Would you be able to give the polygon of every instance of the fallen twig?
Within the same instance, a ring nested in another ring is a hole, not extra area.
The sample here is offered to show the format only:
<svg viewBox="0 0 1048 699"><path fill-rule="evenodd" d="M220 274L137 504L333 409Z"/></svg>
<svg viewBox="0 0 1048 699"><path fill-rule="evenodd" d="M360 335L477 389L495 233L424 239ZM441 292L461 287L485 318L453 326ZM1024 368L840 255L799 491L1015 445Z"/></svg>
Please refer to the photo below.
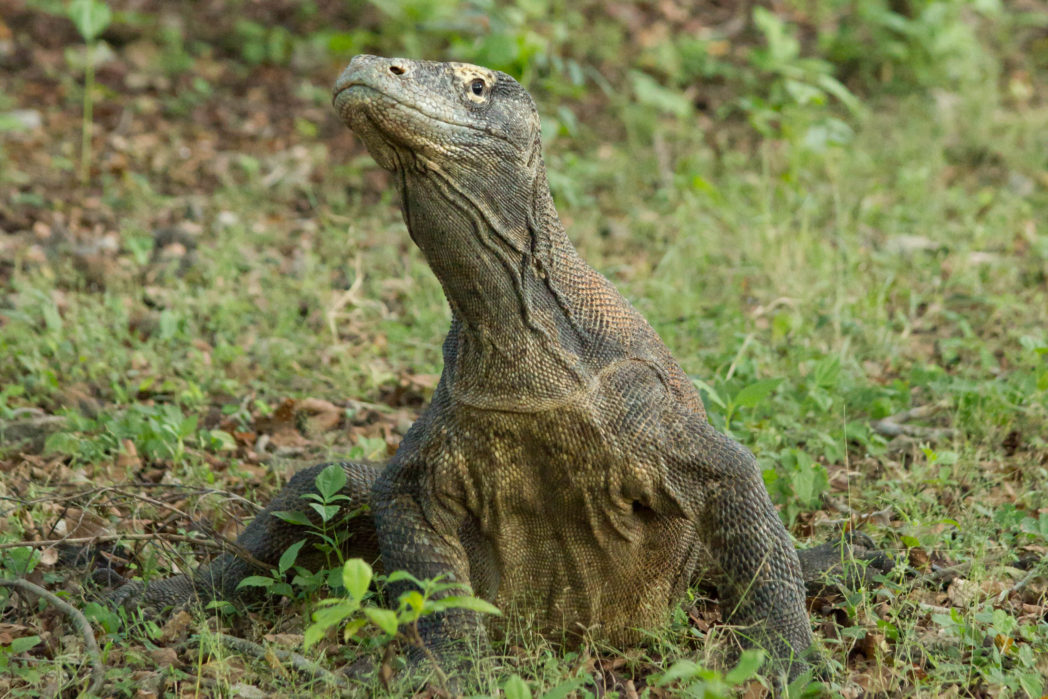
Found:
<svg viewBox="0 0 1048 699"><path fill-rule="evenodd" d="M845 503L824 492L822 498L824 503L828 508L847 516L847 518L817 521L818 526L839 525L850 525L854 527L860 526L871 520L878 520L885 524L889 523L895 508L890 505L882 509L869 512L858 512Z"/></svg>
<svg viewBox="0 0 1048 699"><path fill-rule="evenodd" d="M1025 576L1009 588L1001 592L997 598L997 604L1001 604L1013 593L1020 592L1032 582L1032 581L1045 573L1039 568L1036 564Z"/></svg>
<svg viewBox="0 0 1048 699"><path fill-rule="evenodd" d="M220 489L189 486L183 484L140 482L135 482L118 485L100 486L84 489L79 484L64 482L54 483L54 488L78 487L76 491L59 495L52 494L32 499L26 499L9 496L0 496L0 501L10 501L26 506L47 502L60 502L66 500L88 497L92 495L113 492L126 497L130 495L124 488L182 490L187 495L221 495L228 499L247 506L257 511L262 509L258 504L232 492Z"/></svg>
<svg viewBox="0 0 1048 699"><path fill-rule="evenodd" d="M972 562L965 562L947 567L938 566L933 564L930 572L926 574L928 578L936 582L948 584L958 577L962 577L968 574L972 567Z"/></svg>
<svg viewBox="0 0 1048 699"><path fill-rule="evenodd" d="M342 689L348 689L350 685L347 680L329 671L297 653L280 649L266 648L249 640L225 634L218 633L208 636L217 640L226 646L240 653L246 654L260 659L267 660L271 654L283 662L289 663L293 669L302 674L311 678L318 677Z"/></svg>
<svg viewBox="0 0 1048 699"><path fill-rule="evenodd" d="M956 430L949 428L940 428L928 427L906 424L912 420L928 418L946 407L946 404L939 403L923 406L919 406L873 422L870 426L878 433L886 436L895 437L903 436L931 440L948 439L956 436Z"/></svg>
<svg viewBox="0 0 1048 699"><path fill-rule="evenodd" d="M155 532L157 533L134 533L90 536L40 540L28 540L0 543L0 550L21 547L39 548L65 544L71 545L100 543L118 541L147 541L182 542L231 553L239 558L264 571L271 570L273 566L262 562L241 546L226 539L213 540L196 538L189 536Z"/></svg>
<svg viewBox="0 0 1048 699"><path fill-rule="evenodd" d="M88 620L80 611L51 592L35 584L23 579L10 580L0 579L0 586L16 589L24 593L29 593L45 600L61 611L70 618L84 639L88 659L91 665L91 683L86 693L97 694L101 688L104 680L104 669L99 648L93 631Z"/></svg>

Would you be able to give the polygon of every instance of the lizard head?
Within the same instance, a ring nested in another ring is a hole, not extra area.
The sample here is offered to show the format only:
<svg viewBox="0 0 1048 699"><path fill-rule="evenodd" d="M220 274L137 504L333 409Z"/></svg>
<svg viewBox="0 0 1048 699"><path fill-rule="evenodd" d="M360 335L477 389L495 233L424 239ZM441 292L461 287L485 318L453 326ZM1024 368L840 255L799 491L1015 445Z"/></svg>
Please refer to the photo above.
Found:
<svg viewBox="0 0 1048 699"><path fill-rule="evenodd" d="M501 180L534 174L540 145L538 112L531 97L515 79L504 73L465 63L447 63L361 55L353 58L334 85L334 107L347 126L361 138L378 164L386 170L435 170L444 172L458 185L486 193L501 185L519 192L522 182Z"/></svg>
<svg viewBox="0 0 1048 699"><path fill-rule="evenodd" d="M335 83L333 104L341 119L363 142L377 163L391 173L401 196L401 208L410 235L441 282L454 313L468 331L507 335L541 334L544 343L555 332L534 320L539 305L550 310L560 308L547 285L554 235L564 256L571 249L553 206L541 152L541 133L537 107L528 92L508 74L473 65L359 55L352 60Z"/></svg>
<svg viewBox="0 0 1048 699"><path fill-rule="evenodd" d="M546 203L552 209L542 156L538 110L528 92L508 74L473 65L360 55L353 59L335 83L333 103L342 120L363 142L378 164L392 173L402 199L402 210L413 240L419 245L435 273L446 282L454 269L488 254L482 248L490 240L518 259L533 249L532 224ZM483 239L471 233L479 227L487 231ZM458 292L445 286L449 298Z"/></svg>

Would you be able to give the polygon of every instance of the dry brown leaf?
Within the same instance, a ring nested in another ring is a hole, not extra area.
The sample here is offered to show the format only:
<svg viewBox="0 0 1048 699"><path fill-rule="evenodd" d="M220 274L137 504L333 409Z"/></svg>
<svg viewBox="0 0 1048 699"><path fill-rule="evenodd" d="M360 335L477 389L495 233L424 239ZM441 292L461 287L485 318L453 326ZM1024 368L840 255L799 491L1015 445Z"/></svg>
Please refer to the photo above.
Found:
<svg viewBox="0 0 1048 699"><path fill-rule="evenodd" d="M962 608L966 608L980 598L982 591L978 584L964 578L958 577L952 581L947 590L947 596L949 600L955 607Z"/></svg>
<svg viewBox="0 0 1048 699"><path fill-rule="evenodd" d="M744 684L740 695L741 699L763 699L769 696L768 689L759 681L754 679L748 681Z"/></svg>
<svg viewBox="0 0 1048 699"><path fill-rule="evenodd" d="M137 450L133 441L129 439L123 440L121 450L116 459L116 465L119 467L134 470L141 467L141 460L138 455Z"/></svg>
<svg viewBox="0 0 1048 699"><path fill-rule="evenodd" d="M338 407L328 401L314 398L306 398L299 402L296 413L306 413L306 433L311 434L317 434L336 428L341 420L342 412Z"/></svg>
<svg viewBox="0 0 1048 699"><path fill-rule="evenodd" d="M60 509L64 518L55 526L55 533L63 537L80 538L113 534L106 520L93 512L83 510L73 507L64 507Z"/></svg>
<svg viewBox="0 0 1048 699"><path fill-rule="evenodd" d="M52 567L58 560L58 553L57 549L53 547L49 547L41 552L38 562L39 565L46 567Z"/></svg>
<svg viewBox="0 0 1048 699"><path fill-rule="evenodd" d="M182 610L175 613L162 628L161 633L160 640L165 643L177 643L187 638L189 631L193 624L193 618L187 611Z"/></svg>
<svg viewBox="0 0 1048 699"><path fill-rule="evenodd" d="M34 635L34 630L30 627L18 624L4 623L0 623L0 645L9 645L14 639Z"/></svg>
<svg viewBox="0 0 1048 699"><path fill-rule="evenodd" d="M164 647L152 649L148 651L148 655L157 666L161 668L165 668L173 666L178 663L178 656L175 648Z"/></svg>
<svg viewBox="0 0 1048 699"><path fill-rule="evenodd" d="M278 633L273 633L264 635L264 639L269 642L284 647L297 647L301 645L304 638L302 634Z"/></svg>

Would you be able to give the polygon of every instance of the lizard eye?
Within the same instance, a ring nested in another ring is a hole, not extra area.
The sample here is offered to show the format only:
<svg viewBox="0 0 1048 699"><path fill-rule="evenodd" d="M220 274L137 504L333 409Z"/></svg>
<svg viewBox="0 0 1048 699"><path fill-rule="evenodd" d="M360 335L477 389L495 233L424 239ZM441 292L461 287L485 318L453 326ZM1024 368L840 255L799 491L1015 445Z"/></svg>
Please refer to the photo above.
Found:
<svg viewBox="0 0 1048 699"><path fill-rule="evenodd" d="M479 78L477 78L472 81L471 86L471 90L474 94L479 96L483 94L486 84L484 80Z"/></svg>

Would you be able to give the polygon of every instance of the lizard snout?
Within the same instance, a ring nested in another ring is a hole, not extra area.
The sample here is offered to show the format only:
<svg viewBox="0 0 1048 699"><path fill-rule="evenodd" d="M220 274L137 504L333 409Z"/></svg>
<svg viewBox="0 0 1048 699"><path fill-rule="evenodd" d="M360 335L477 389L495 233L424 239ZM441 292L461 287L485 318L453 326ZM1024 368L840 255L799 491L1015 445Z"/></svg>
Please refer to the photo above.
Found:
<svg viewBox="0 0 1048 699"><path fill-rule="evenodd" d="M337 98L340 92L356 85L361 85L381 90L383 84L388 85L397 78L407 76L412 73L412 62L406 59L396 58L388 58L370 55L358 55L353 58L336 81L333 90L333 97Z"/></svg>

